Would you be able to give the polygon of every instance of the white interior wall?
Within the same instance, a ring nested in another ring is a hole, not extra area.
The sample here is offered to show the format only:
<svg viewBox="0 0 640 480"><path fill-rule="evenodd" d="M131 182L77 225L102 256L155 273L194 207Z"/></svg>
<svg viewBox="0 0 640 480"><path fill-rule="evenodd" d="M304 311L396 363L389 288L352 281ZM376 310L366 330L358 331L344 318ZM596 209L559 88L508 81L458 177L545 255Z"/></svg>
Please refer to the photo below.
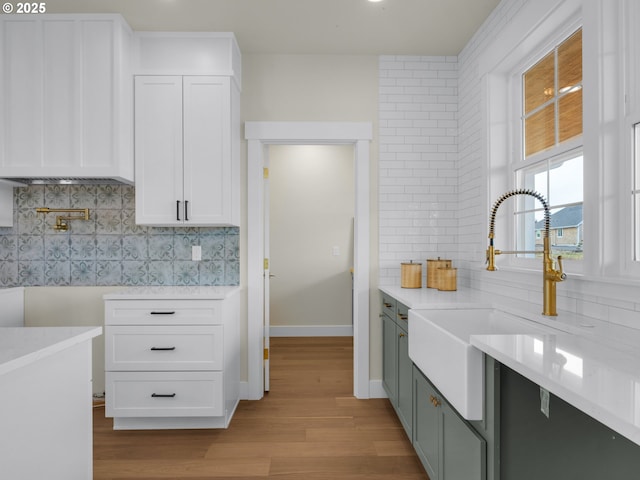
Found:
<svg viewBox="0 0 640 480"><path fill-rule="evenodd" d="M276 276L270 281L270 315L272 336L343 335L352 333L352 282L350 269L353 265L354 167L352 145L289 145L270 145L269 150L270 215L270 273Z"/></svg>

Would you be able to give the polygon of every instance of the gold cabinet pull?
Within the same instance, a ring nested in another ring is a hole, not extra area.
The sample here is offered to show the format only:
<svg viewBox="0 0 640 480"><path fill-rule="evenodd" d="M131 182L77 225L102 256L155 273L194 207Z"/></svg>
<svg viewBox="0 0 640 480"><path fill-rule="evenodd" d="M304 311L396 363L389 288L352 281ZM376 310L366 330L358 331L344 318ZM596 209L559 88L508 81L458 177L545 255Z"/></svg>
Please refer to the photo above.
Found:
<svg viewBox="0 0 640 480"><path fill-rule="evenodd" d="M441 404L441 403L438 399L438 398L432 395L430 395L429 399L433 406L436 407L440 406Z"/></svg>

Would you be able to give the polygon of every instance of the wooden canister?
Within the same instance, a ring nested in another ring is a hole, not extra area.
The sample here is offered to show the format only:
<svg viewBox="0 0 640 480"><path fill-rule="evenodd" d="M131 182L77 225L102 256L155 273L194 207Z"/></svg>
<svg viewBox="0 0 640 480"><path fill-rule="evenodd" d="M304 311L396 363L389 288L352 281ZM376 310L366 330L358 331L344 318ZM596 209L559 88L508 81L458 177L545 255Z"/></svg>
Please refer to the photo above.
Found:
<svg viewBox="0 0 640 480"><path fill-rule="evenodd" d="M452 264L451 260L443 260L439 257L436 259L426 259L427 269L427 288L438 288L438 268L451 268Z"/></svg>
<svg viewBox="0 0 640 480"><path fill-rule="evenodd" d="M438 282L438 290L443 291L457 291L457 268L437 268Z"/></svg>
<svg viewBox="0 0 640 480"><path fill-rule="evenodd" d="M408 263L401 263L401 288L421 288L422 284L422 267L421 263L415 263L412 262Z"/></svg>

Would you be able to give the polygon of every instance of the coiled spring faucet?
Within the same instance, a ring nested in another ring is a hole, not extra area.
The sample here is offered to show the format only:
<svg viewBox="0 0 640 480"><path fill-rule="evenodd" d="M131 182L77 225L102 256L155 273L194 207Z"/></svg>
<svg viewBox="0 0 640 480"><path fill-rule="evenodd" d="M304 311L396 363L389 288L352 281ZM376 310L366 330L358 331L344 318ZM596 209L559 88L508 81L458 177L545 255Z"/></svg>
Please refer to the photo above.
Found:
<svg viewBox="0 0 640 480"><path fill-rule="evenodd" d="M567 276L563 273L562 264L562 257L558 255L558 269L555 268L554 262L551 257L550 238L550 210L547 202L543 195L535 191L527 189L519 189L505 193L497 199L492 208L490 217L489 234L489 246L486 252L487 264L488 262L487 270L492 271L497 270L495 263L495 255L506 254L533 253L539 253L535 251L503 251L494 249L494 237L495 219L498 208L505 200L513 196L524 195L532 196L542 203L544 210L544 221L545 225L543 239L543 315L552 316L557 316L556 303L556 283L564 280Z"/></svg>

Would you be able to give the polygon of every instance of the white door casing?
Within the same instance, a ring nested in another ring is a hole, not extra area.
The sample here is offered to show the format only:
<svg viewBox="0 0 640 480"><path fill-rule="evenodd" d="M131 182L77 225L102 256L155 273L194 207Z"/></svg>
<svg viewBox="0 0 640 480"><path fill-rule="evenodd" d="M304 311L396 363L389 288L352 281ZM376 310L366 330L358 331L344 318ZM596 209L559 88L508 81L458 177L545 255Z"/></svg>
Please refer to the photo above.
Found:
<svg viewBox="0 0 640 480"><path fill-rule="evenodd" d="M370 169L370 142L372 138L372 124L368 122L357 123L345 122L245 122L245 137L248 141L247 198L247 212L248 236L247 243L248 382L247 399L254 400L262 398L264 391L264 344L265 334L264 313L265 297L264 260L265 256L264 173L266 145L273 144L297 145L346 144L354 145L355 191L353 314L354 318L354 396L358 398L369 398L369 293L370 253Z"/></svg>

